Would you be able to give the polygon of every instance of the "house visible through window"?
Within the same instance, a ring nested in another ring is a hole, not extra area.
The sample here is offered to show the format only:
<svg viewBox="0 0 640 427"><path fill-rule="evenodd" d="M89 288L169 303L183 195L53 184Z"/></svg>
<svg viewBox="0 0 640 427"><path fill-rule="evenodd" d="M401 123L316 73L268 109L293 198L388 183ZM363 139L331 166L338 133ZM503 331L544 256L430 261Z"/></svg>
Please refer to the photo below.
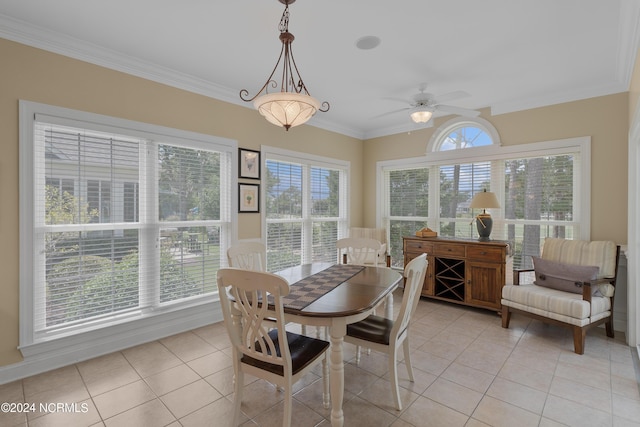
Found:
<svg viewBox="0 0 640 427"><path fill-rule="evenodd" d="M228 246L231 223L231 195L232 159L236 144L204 136L198 142L191 133L180 139L180 130L163 136L162 130L129 122L122 124L115 119L105 119L109 124L37 113L31 114L32 138L20 142L22 152L31 159L33 183L22 196L31 201L34 210L24 220L31 226L25 229L25 253L32 254L21 266L21 299L30 312L21 313L21 345L25 348L58 337L63 337L181 310L211 301L217 291L215 276Z"/></svg>

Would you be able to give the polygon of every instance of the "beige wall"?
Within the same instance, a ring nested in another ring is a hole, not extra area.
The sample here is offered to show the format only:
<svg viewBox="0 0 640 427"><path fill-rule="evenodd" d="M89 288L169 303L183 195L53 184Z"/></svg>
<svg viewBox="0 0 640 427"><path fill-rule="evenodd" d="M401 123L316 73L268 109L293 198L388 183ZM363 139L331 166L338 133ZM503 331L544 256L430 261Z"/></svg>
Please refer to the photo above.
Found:
<svg viewBox="0 0 640 427"><path fill-rule="evenodd" d="M591 136L592 150L591 239L609 239L625 245L627 238L627 212L628 96L628 93L607 96L490 117L488 109L482 110L482 117L491 122L498 132L504 146L584 136ZM398 135L378 138L365 141L364 208L364 226L374 226L376 217L375 192L376 161L419 156L424 155L427 144L433 133L447 118L438 118L434 127Z"/></svg>
<svg viewBox="0 0 640 427"><path fill-rule="evenodd" d="M4 65L0 68L0 191L0 270L2 274L0 294L0 367L22 360L18 347L19 232L18 228L18 100L21 99L229 138L237 140L239 148L260 149L261 144L351 161L351 225L375 226L375 170L377 161L423 155L434 128L363 141L308 126L295 128L288 132L269 124L252 109L226 103L86 63L0 39L0 56ZM482 115L497 128L505 145L590 135L592 139L592 238L611 238L620 243L626 243L628 94L627 93L492 117L485 110ZM261 237L260 215L243 213L239 218L238 239Z"/></svg>
<svg viewBox="0 0 640 427"><path fill-rule="evenodd" d="M260 150L261 144L350 161L352 169L351 223L358 226L362 220L362 141L309 126L294 128L287 132L266 122L255 110L234 105L40 50L0 39L0 57L3 65L0 69L0 142L2 149L0 160L0 253L0 270L2 274L0 289L0 366L21 361L21 353L17 350L18 342L19 236L18 229L18 99L26 100L112 116L238 140L238 147ZM238 239L261 238L260 214L241 214L239 218Z"/></svg>

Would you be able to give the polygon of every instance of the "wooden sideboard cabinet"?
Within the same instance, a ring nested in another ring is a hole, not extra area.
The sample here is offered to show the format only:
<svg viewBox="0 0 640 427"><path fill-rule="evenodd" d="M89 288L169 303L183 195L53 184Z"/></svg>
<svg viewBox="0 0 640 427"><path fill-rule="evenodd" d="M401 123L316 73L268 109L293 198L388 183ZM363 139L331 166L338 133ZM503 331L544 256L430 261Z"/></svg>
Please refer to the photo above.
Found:
<svg viewBox="0 0 640 427"><path fill-rule="evenodd" d="M481 242L476 240L469 240L449 238L425 238L409 236L403 238L404 265L422 253L427 253L428 267L422 292L422 296L448 301L465 305L499 311L501 307L501 296L502 288L505 284L506 271L510 265L508 261L509 247L508 243L500 241Z"/></svg>

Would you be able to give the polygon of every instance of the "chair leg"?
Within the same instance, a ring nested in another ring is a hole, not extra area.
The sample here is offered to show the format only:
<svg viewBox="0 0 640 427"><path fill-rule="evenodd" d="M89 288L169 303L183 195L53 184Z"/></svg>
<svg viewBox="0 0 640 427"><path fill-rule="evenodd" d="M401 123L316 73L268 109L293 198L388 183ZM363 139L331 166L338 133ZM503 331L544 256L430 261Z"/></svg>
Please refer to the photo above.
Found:
<svg viewBox="0 0 640 427"><path fill-rule="evenodd" d="M586 333L586 329L574 325L573 330L574 350L576 354L584 354L584 348Z"/></svg>
<svg viewBox="0 0 640 427"><path fill-rule="evenodd" d="M407 336L405 339L403 343L404 359L407 370L408 375L411 382L414 382L414 378L412 365L411 361L410 350L409 340Z"/></svg>
<svg viewBox="0 0 640 427"><path fill-rule="evenodd" d="M510 322L511 312L509 311L509 307L503 304L502 309L501 315L502 321L502 327L504 328L508 328Z"/></svg>
<svg viewBox="0 0 640 427"><path fill-rule="evenodd" d="M392 351L389 355L389 371L391 376L392 390L393 395L396 409L401 412L402 408L402 405L400 400L398 380L397 365L397 348Z"/></svg>
<svg viewBox="0 0 640 427"><path fill-rule="evenodd" d="M614 338L614 334L613 323L611 319L605 323L606 335L611 338Z"/></svg>
<svg viewBox="0 0 640 427"><path fill-rule="evenodd" d="M238 369L234 377L235 384L234 385L234 400L233 425L234 427L239 425L243 388L244 379L243 377L244 373Z"/></svg>
<svg viewBox="0 0 640 427"><path fill-rule="evenodd" d="M357 345L359 346L356 346L356 366L358 366L360 362L361 356L361 346Z"/></svg>
<svg viewBox="0 0 640 427"><path fill-rule="evenodd" d="M283 424L282 422L283 427L290 427L292 419L292 384L288 384L290 385L286 389L286 394L284 400L284 405Z"/></svg>

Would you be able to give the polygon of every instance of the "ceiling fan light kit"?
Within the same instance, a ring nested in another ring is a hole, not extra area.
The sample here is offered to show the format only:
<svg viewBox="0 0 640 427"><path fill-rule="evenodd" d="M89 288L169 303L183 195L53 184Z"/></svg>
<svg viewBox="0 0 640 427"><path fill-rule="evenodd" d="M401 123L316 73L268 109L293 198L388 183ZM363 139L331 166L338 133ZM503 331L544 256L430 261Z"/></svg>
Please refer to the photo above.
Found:
<svg viewBox="0 0 640 427"><path fill-rule="evenodd" d="M376 117L382 117L390 114L394 114L404 111L409 111L410 117L415 123L428 123L436 112L447 114L454 114L469 117L476 117L480 115L480 111L443 104L443 102L451 101L470 96L469 94L463 91L456 91L437 96L431 93L425 92L426 88L426 84L422 84L419 88L419 93L415 94L410 102L402 99L392 98L388 99L409 103L408 107L381 114Z"/></svg>
<svg viewBox="0 0 640 427"><path fill-rule="evenodd" d="M289 5L295 2L295 0L277 0L286 6L279 24L280 34L279 38L282 44L280 55L276 64L267 80L257 94L250 98L247 89L240 90L240 98L246 102L253 102L257 110L271 123L286 129L300 125L306 122L318 111L327 112L330 107L328 102L321 103L311 96L305 85L299 72L293 56L291 45L295 37L288 31L289 15ZM280 66L282 66L282 76L279 84L272 78ZM275 88L280 87L280 92L268 93L268 86Z"/></svg>
<svg viewBox="0 0 640 427"><path fill-rule="evenodd" d="M431 109L423 107L417 107L415 111L413 111L410 115L411 119L416 123L427 123L431 118L433 114L433 112Z"/></svg>

